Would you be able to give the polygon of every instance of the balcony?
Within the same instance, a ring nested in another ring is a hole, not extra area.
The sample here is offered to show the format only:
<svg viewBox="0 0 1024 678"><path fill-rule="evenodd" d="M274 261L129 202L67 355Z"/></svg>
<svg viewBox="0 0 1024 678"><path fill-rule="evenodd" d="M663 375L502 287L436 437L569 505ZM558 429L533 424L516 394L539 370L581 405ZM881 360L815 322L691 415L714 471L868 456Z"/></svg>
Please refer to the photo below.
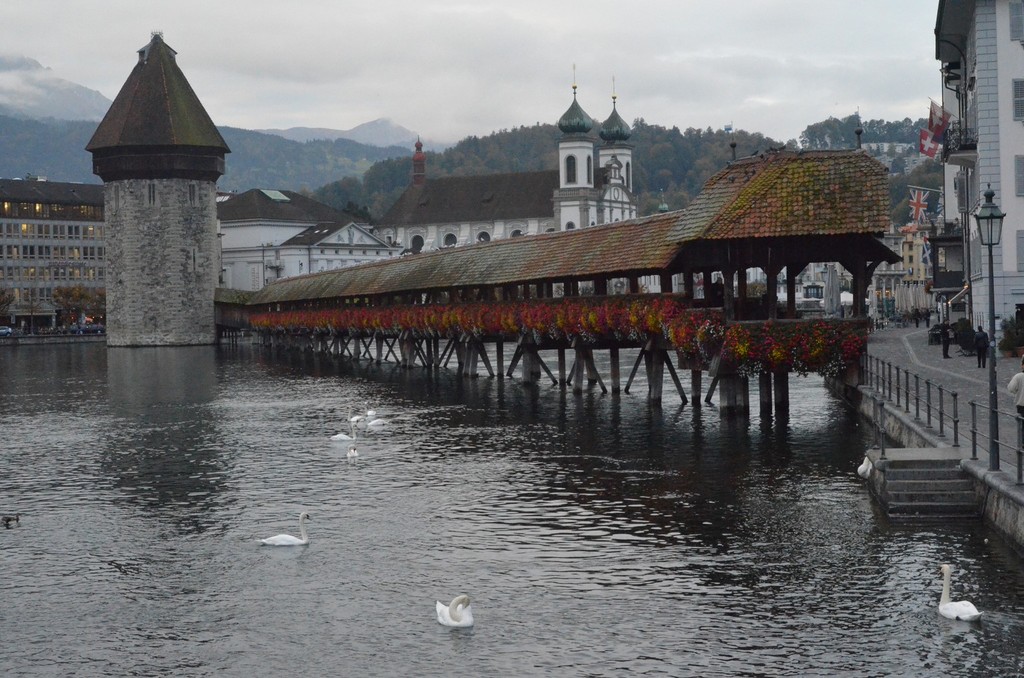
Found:
<svg viewBox="0 0 1024 678"><path fill-rule="evenodd" d="M971 167L975 166L977 158L977 131L965 125L963 121L955 120L950 123L944 135L943 148L943 161L948 164Z"/></svg>

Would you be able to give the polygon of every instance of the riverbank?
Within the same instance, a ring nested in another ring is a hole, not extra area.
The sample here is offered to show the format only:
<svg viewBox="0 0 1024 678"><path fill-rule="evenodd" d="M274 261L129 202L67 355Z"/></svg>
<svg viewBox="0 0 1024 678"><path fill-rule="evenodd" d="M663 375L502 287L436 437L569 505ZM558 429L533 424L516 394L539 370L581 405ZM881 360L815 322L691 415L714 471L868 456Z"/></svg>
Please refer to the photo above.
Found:
<svg viewBox="0 0 1024 678"><path fill-rule="evenodd" d="M100 343L106 343L106 335L85 335L55 334L53 335L35 335L4 337L0 337L0 348L11 346L46 345L71 344Z"/></svg>
<svg viewBox="0 0 1024 678"><path fill-rule="evenodd" d="M887 401L881 423L885 434L903 448L935 449L937 458L955 454L961 460L960 465L973 481L984 520L1007 540L1018 553L1024 555L1024 486L1017 484L1017 449L1015 444L999 444L999 470L990 471L989 442L980 438L975 451L978 458L972 458L971 418L963 416L969 412L971 402L988 405L988 369L978 367L976 356L962 354L951 346L950 359L943 358L940 346L928 344L926 326L917 327L884 329L871 334L868 345L868 355L872 359L898 366L930 384L935 391L940 387L947 393L956 394L957 407L952 409L952 420L948 426L936 426L937 422L922 415L916 404L910 407L904 399L902 408ZM1013 401L1005 385L1019 368L1018 358L998 358L996 363L999 424L1003 440L1016 441ZM876 402L891 394L876 390L876 385L866 383L844 391L863 417L878 425ZM988 410L979 408L977 427L987 435Z"/></svg>

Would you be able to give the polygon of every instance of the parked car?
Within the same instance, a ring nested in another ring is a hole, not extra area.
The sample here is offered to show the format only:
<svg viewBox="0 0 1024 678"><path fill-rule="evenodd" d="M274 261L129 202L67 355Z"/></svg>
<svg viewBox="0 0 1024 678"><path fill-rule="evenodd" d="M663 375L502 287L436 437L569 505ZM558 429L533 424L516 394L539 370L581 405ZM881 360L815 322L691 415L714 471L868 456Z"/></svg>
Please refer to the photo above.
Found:
<svg viewBox="0 0 1024 678"><path fill-rule="evenodd" d="M7 326L0 326L0 337L9 337L14 335L14 331L11 327Z"/></svg>

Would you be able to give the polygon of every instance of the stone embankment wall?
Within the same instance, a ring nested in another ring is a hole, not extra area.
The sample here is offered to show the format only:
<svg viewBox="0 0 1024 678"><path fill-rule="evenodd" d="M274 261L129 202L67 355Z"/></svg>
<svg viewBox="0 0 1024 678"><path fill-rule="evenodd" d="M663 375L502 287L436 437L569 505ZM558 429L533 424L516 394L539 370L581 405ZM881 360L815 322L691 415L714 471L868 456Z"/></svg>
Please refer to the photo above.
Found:
<svg viewBox="0 0 1024 678"><path fill-rule="evenodd" d="M1024 486L1016 484L1016 469L989 472L987 454L976 460L972 460L968 431L962 427L958 440L962 454L961 468L974 480L976 493L981 499L984 520L1005 538L1020 555L1024 556ZM941 437L934 419L932 428L927 426L925 418L917 419L912 404L910 413L886 401L884 409L883 431L895 447L914 448L952 448L954 444L954 433L948 425ZM852 386L836 381L827 381L827 386L835 393L849 402L872 426L876 425L876 408L873 401L874 391L866 386Z"/></svg>

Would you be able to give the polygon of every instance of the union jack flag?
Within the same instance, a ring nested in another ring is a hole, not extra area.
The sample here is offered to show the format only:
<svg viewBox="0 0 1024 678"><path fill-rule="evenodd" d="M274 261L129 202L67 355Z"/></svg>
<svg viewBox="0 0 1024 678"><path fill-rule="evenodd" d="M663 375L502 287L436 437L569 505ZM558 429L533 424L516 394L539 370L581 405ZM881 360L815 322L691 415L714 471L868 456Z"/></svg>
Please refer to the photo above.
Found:
<svg viewBox="0 0 1024 678"><path fill-rule="evenodd" d="M928 206L928 191L917 189L910 189L910 197L909 206L911 210L911 220L916 223L920 223L925 220L925 216Z"/></svg>

